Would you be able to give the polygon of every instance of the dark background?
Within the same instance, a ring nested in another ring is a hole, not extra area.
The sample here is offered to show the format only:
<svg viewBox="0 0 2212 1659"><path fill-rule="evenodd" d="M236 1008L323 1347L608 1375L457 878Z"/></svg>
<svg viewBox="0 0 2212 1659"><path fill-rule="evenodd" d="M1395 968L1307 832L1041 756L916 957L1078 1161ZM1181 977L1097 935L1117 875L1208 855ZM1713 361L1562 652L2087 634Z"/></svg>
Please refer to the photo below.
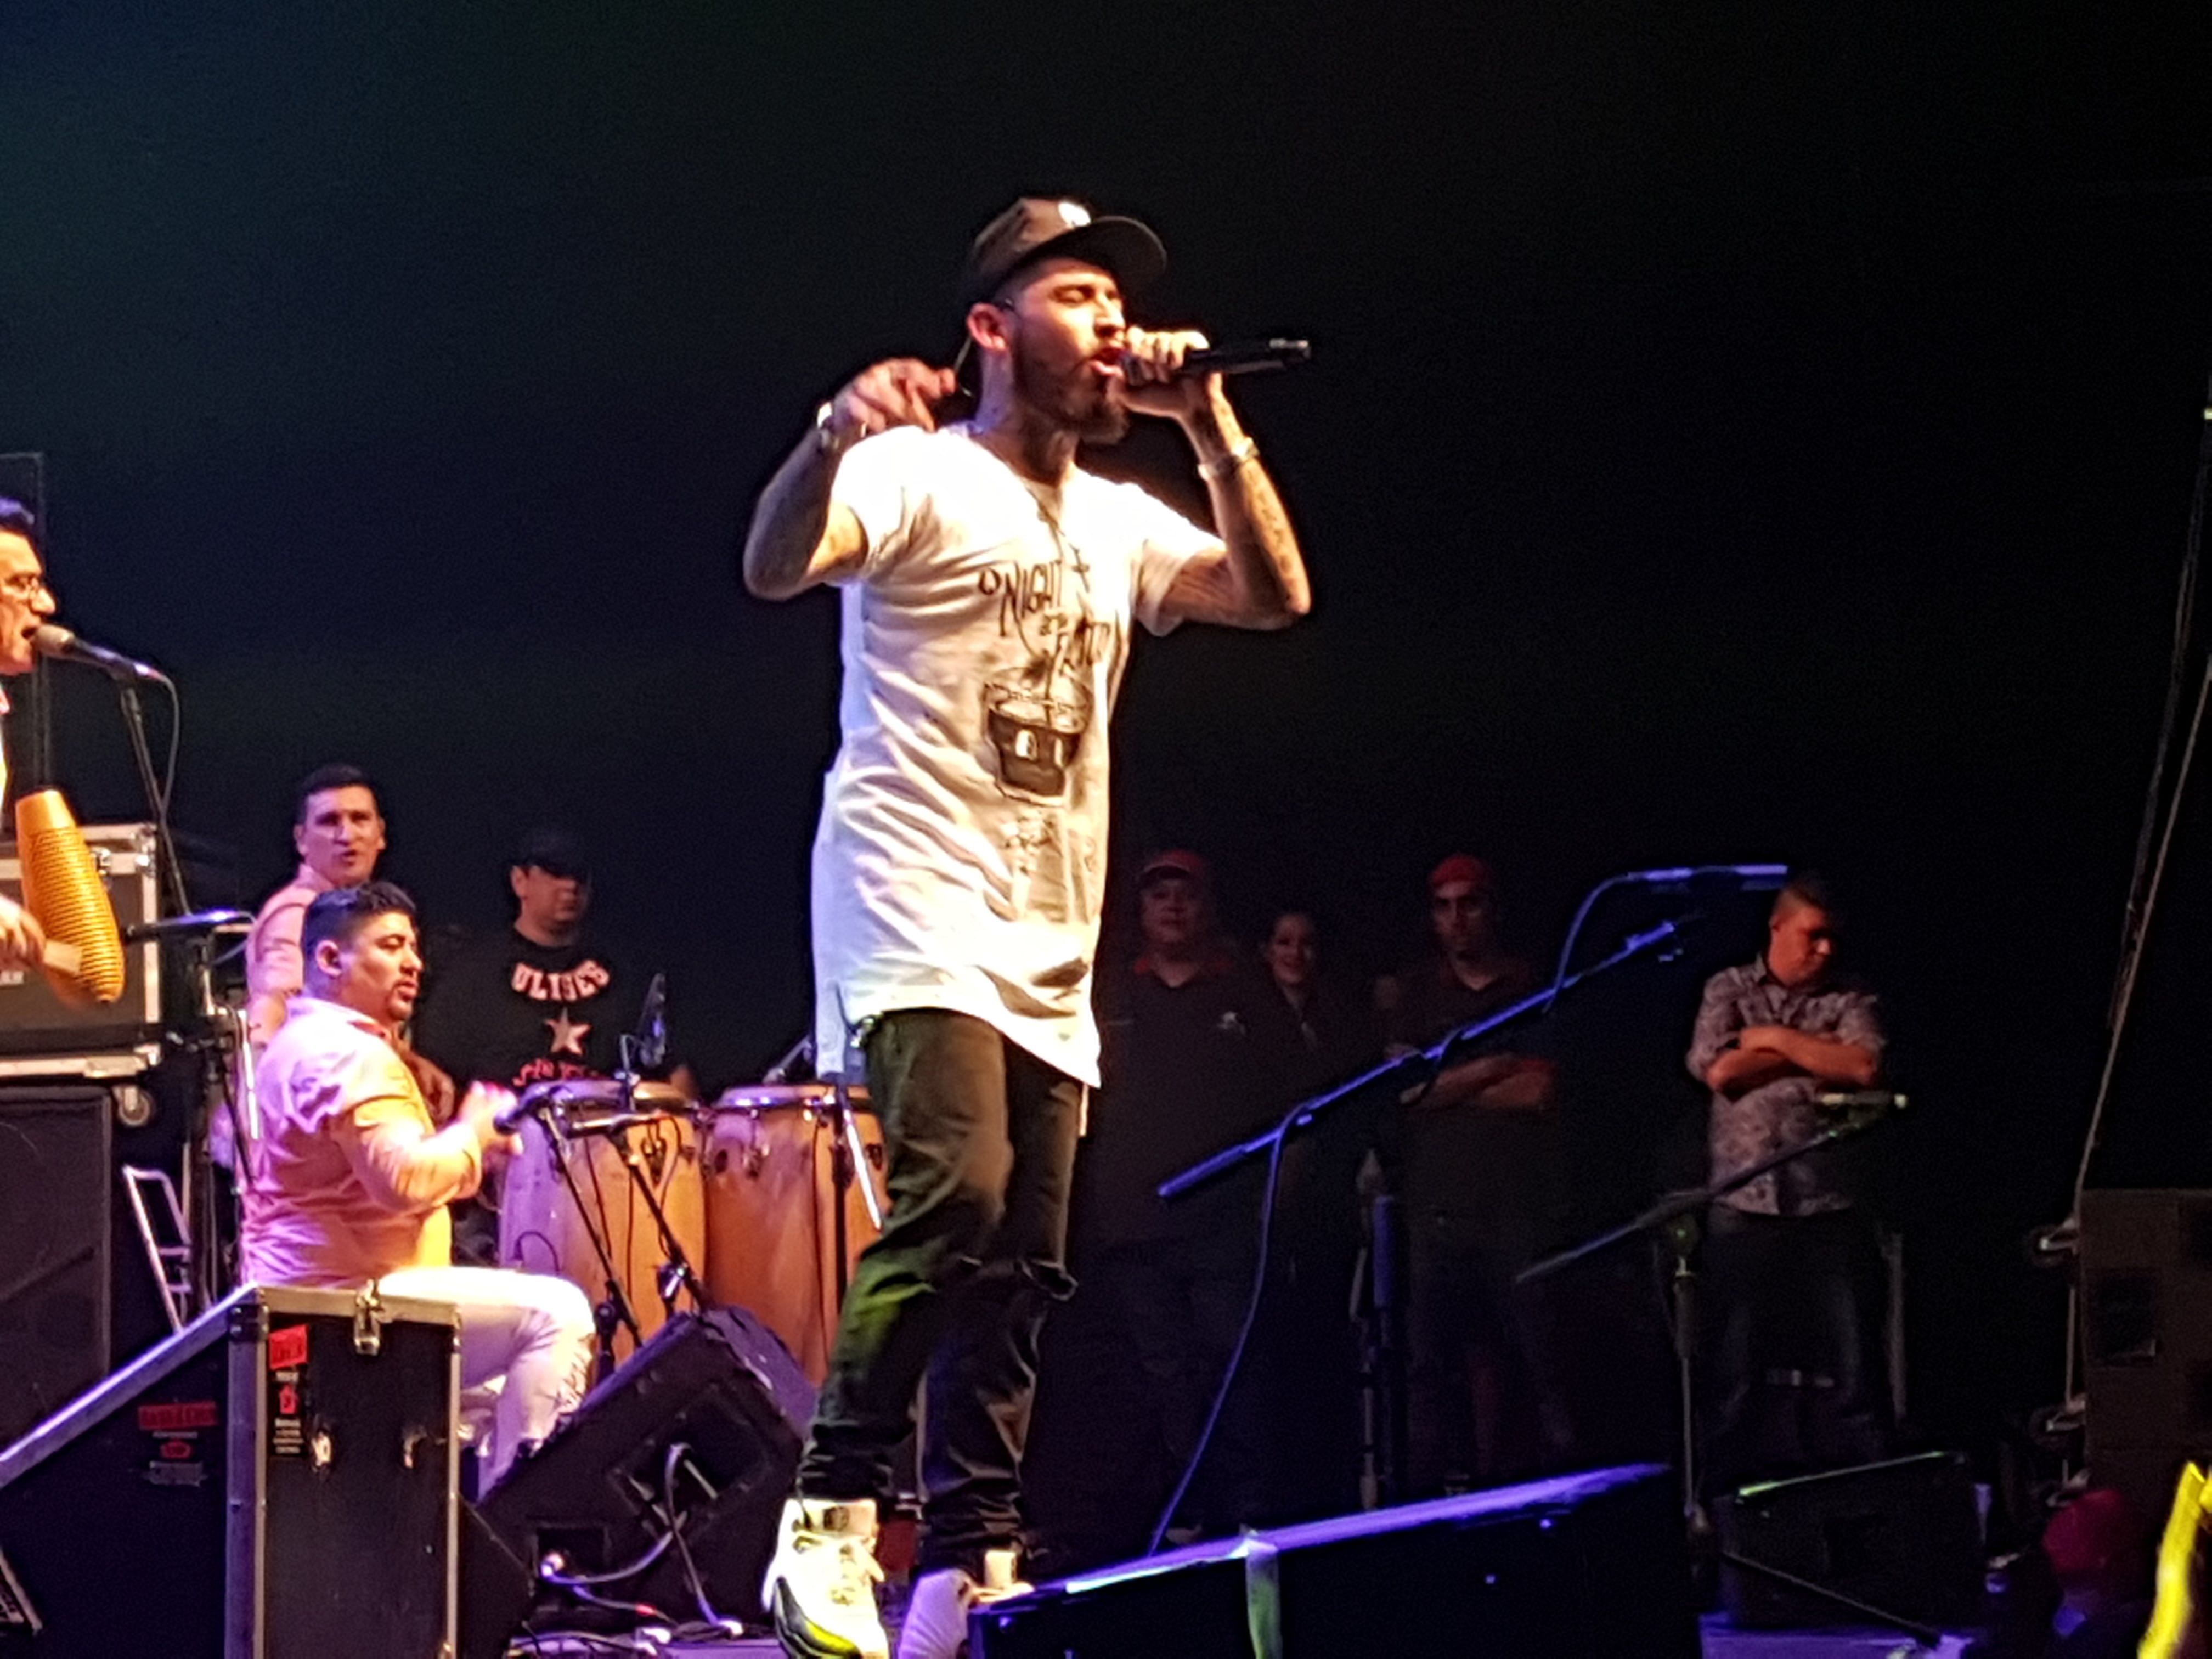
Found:
<svg viewBox="0 0 2212 1659"><path fill-rule="evenodd" d="M2056 1390L2056 1288L2015 1268L2020 1230L2062 1213L2091 1093L2165 669L2212 337L2212 26L2203 8L2012 3L1048 8L389 3L226 8L220 17L30 0L0 17L0 448L44 452L51 567L74 627L165 664L186 695L179 822L237 848L250 900L286 874L290 784L314 763L350 757L380 779L398 876L441 921L498 922L503 848L535 817L573 822L600 848L603 914L671 969L679 1038L714 1084L755 1075L805 1018L804 862L834 717L834 604L749 601L730 562L751 493L834 386L878 354L951 350L951 271L970 231L1019 191L1066 192L1151 221L1174 260L1146 314L1235 335L1310 333L1315 367L1238 394L1305 537L1316 615L1279 636L1189 633L1139 650L1119 719L1119 852L1185 842L1210 853L1248 932L1284 896L1321 904L1347 971L1364 974L1417 948L1425 870L1462 846L1504 871L1523 941L1549 951L1580 891L1615 869L1724 859L1820 863L1856 893L1860 955L1888 993L1920 1121L1895 1135L1914 1249L1917 1392L1931 1432L1987 1443L1997 1412ZM2146 1010L2169 1058L2130 1067L2115 1104L2114 1172L2158 1183L2204 1179L2202 963L2169 946ZM1623 1181L1686 1101L1676 1058L1701 961L1637 981L1650 1084L1613 1097ZM81 674L55 684L58 775L87 819L136 817L135 787L105 688ZM1202 500L1171 435L1099 458L1184 503ZM1724 917L1708 957L1749 955L1756 916Z"/></svg>

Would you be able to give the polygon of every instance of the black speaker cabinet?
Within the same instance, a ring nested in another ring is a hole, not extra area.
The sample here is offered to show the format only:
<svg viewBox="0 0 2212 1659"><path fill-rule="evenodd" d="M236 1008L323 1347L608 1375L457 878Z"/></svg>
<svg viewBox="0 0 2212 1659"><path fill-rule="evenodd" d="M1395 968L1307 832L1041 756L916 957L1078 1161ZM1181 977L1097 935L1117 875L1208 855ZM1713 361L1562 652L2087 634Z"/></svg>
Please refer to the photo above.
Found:
<svg viewBox="0 0 2212 1659"><path fill-rule="evenodd" d="M0 1443L12 1441L105 1376L111 1357L112 1209L112 1096L100 1085L21 1085L0 1088Z"/></svg>
<svg viewBox="0 0 2212 1659"><path fill-rule="evenodd" d="M82 1659L157 1653L245 1659L429 1659L453 1650L458 1519L458 1322L450 1305L326 1291L247 1287L0 1454L0 1653Z"/></svg>
<svg viewBox="0 0 2212 1659"><path fill-rule="evenodd" d="M684 1571L684 1549L717 1613L755 1622L765 1620L759 1591L815 1399L813 1389L782 1344L746 1310L726 1308L672 1320L622 1365L536 1453L518 1462L477 1505L465 1567L465 1656L502 1654L518 1604L514 1577L557 1553L571 1574L604 1574L643 1559L667 1530L662 1516L674 1515L685 1549L665 1548L642 1571L601 1587L603 1595L657 1607L681 1621L699 1616ZM566 1607L556 1586L541 1585L537 1604L550 1614Z"/></svg>
<svg viewBox="0 0 2212 1659"><path fill-rule="evenodd" d="M1824 1624L1864 1622L1864 1616L1756 1569L1767 1566L1921 1624L1954 1628L1978 1621L1983 1611L1984 1573L1978 1504L1965 1459L1956 1453L1932 1453L1747 1487L1717 1501L1716 1521L1722 1549L1758 1566L1722 1560L1723 1601L1737 1624L1750 1628L1790 1628Z"/></svg>
<svg viewBox="0 0 2212 1659"><path fill-rule="evenodd" d="M2183 1462L2212 1454L2212 1193L2181 1190L2094 1189L2082 1194L2080 1237L2087 1455L2092 1481L2119 1489L2141 1516L2164 1514Z"/></svg>
<svg viewBox="0 0 2212 1659"><path fill-rule="evenodd" d="M1261 1533L1157 1556L1042 1587L1030 1595L976 1609L969 1622L975 1659L1120 1659L1153 1653L1189 1659L1240 1659L1279 1651L1297 1659L1370 1659L1385 1654L1510 1655L1515 1659L1694 1659L1698 1651L1677 1486L1664 1468L1638 1465Z"/></svg>

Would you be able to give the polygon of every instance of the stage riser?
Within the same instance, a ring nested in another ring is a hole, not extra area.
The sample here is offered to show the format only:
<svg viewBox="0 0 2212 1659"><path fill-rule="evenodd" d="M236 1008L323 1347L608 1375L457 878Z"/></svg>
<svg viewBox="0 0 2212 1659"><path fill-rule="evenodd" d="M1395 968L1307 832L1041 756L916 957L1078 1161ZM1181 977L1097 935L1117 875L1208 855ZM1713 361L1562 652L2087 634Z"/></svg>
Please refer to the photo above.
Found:
<svg viewBox="0 0 2212 1659"><path fill-rule="evenodd" d="M1254 1534L1245 1540L1194 1548L1065 1583L975 1613L970 1624L974 1659L1124 1659L1131 1654L1173 1654L1179 1659L1368 1659L1384 1654L1513 1655L1514 1659L1692 1659L1698 1653L1678 1491L1667 1470L1639 1466Z"/></svg>

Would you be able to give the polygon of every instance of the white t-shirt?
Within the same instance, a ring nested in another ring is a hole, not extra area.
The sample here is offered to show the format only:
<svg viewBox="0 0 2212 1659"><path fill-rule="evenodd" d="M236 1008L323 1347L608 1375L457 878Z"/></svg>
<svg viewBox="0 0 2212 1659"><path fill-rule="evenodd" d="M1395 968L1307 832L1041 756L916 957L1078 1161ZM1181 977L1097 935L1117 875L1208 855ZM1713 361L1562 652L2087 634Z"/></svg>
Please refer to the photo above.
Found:
<svg viewBox="0 0 2212 1659"><path fill-rule="evenodd" d="M1220 542L1140 489L1078 471L1057 490L1030 484L957 426L931 433L903 427L862 441L843 457L833 490L865 531L866 561L842 592L842 747L827 776L811 873L818 1066L836 1071L860 1023L898 1009L942 1008L975 1016L1060 1072L1096 1085L1099 1043L1090 996L1108 849L1109 715L1127 661L1132 619L1164 633L1164 599L1184 561Z"/></svg>

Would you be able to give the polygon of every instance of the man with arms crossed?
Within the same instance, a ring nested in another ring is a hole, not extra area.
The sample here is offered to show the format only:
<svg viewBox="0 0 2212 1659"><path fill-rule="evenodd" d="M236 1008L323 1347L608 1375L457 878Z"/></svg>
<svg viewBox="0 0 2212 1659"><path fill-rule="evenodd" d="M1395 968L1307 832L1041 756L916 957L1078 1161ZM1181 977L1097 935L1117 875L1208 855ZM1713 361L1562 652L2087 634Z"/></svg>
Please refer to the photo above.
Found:
<svg viewBox="0 0 2212 1659"><path fill-rule="evenodd" d="M1832 1146L1759 1176L1711 1206L1705 1249L1710 1336L1704 1468L1707 1487L1717 1492L1809 1462L1815 1468L1873 1461L1887 1454L1887 1435L1869 1358L1875 1241L1854 1181L1852 1148ZM1801 872L1777 896L1761 958L1716 974L1706 985L1687 1066L1711 1091L1709 1136L1711 1179L1719 1182L1788 1146L1808 1141L1826 1125L1821 1091L1870 1090L1880 1085L1886 1041L1876 996L1833 964L1838 914L1824 881ZM1781 1452L1763 1435L1762 1405L1784 1404Z"/></svg>
<svg viewBox="0 0 2212 1659"><path fill-rule="evenodd" d="M955 390L953 372L905 358L874 364L841 390L763 493L744 550L744 579L756 596L781 599L824 582L842 589L842 746L829 774L812 868L818 1054L836 1058L856 1042L889 1133L891 1213L856 1274L765 1590L787 1651L806 1656L884 1656L888 1643L873 1601L875 1511L927 1372L926 1532L901 1659L957 1652L970 1605L1013 1584L1020 1516L1018 1475L1044 1309L1069 1286L1063 1264L1068 1179L1099 1047L1090 1000L1107 848L1108 717L1136 622L1161 633L1186 620L1280 628L1310 609L1303 559L1275 492L1215 377L1175 374L1200 337L1130 327L1123 300L1164 267L1164 252L1149 228L1064 202L1024 198L980 233L962 273L968 342L980 362L980 401L970 422L939 428L933 409ZM1121 437L1133 412L1174 419L1192 441L1218 534L1194 526L1145 492L1077 468L1078 443Z"/></svg>
<svg viewBox="0 0 2212 1659"><path fill-rule="evenodd" d="M246 1160L240 1275L247 1282L350 1289L374 1281L390 1294L453 1304L460 1310L463 1389L477 1392L501 1377L488 1477L495 1480L520 1450L542 1440L580 1398L588 1382L594 1333L588 1298L566 1279L506 1270L452 1266L448 1203L477 1190L488 1158L507 1149L494 1115L514 1097L503 1089L471 1087L444 1129L434 1129L421 1090L398 1049L397 1031L413 1011L422 972L411 900L395 885L377 883L319 894L307 908L301 932L305 984L259 1061L263 1133Z"/></svg>

